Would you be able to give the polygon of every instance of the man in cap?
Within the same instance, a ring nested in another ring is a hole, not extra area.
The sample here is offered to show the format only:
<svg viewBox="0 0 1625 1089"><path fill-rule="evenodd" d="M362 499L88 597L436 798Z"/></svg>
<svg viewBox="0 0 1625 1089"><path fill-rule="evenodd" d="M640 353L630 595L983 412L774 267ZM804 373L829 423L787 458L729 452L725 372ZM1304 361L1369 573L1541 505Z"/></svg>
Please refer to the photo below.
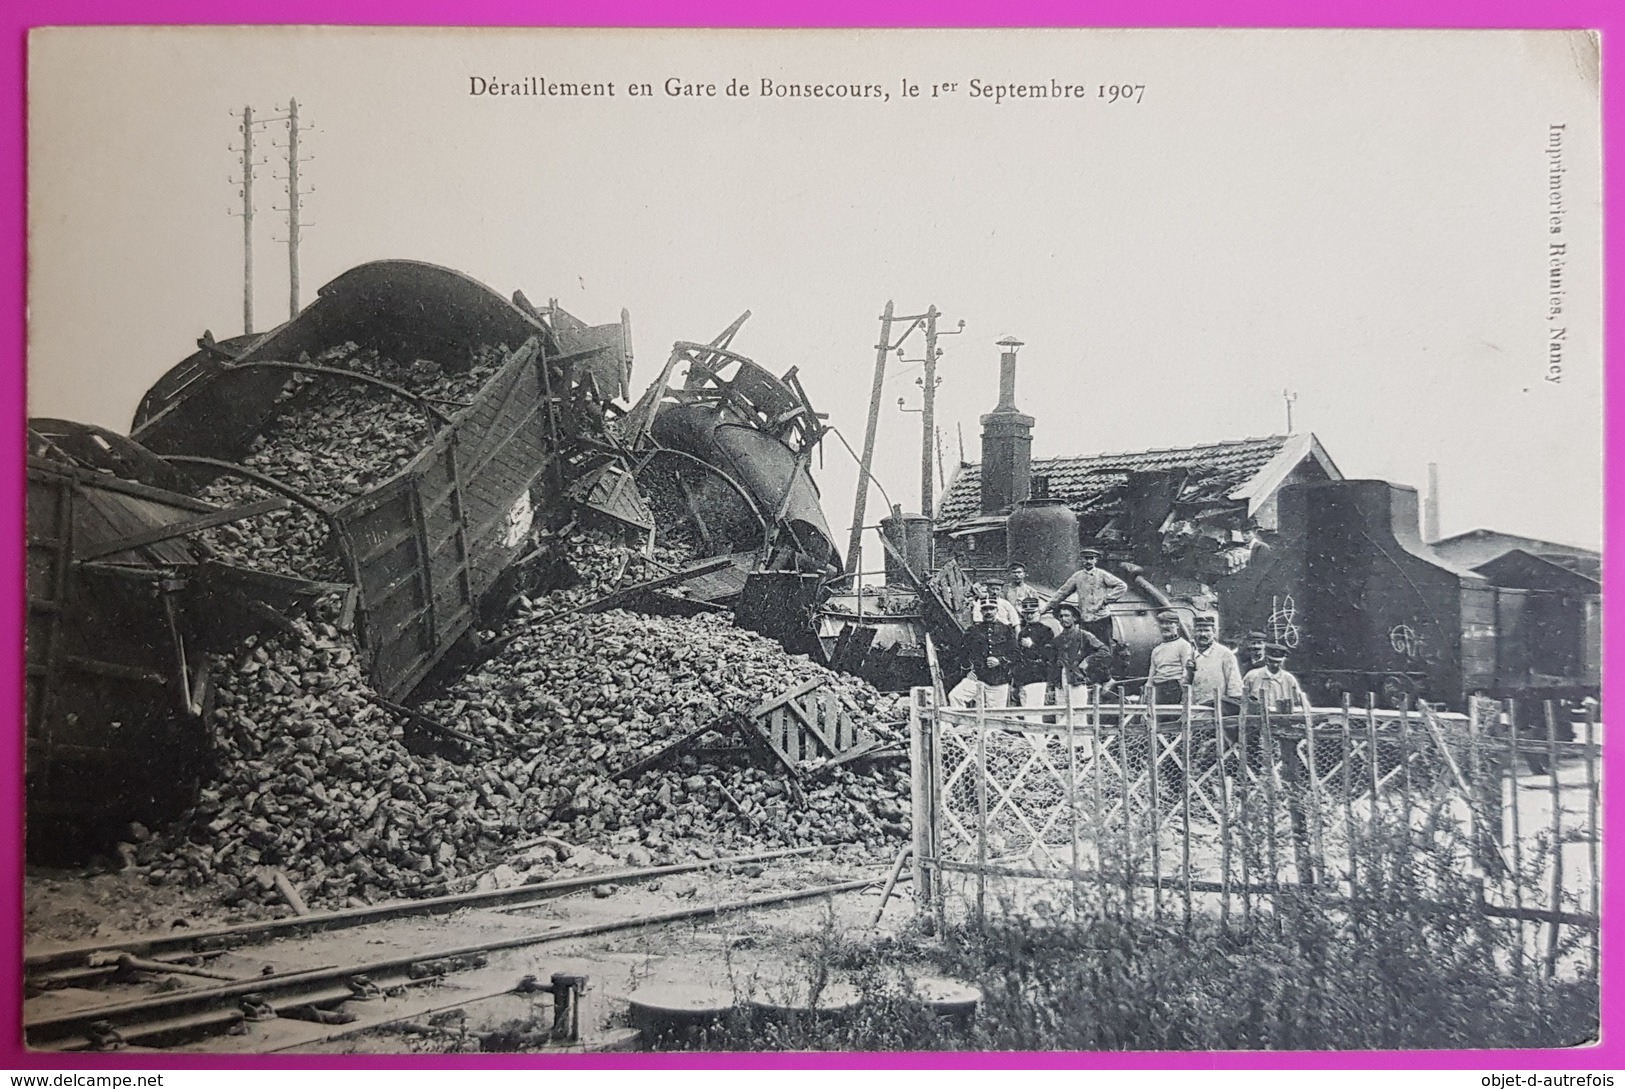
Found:
<svg viewBox="0 0 1625 1089"><path fill-rule="evenodd" d="M1265 649L1270 641L1269 637L1263 632L1255 630L1248 633L1243 643L1245 650L1241 664L1243 675L1255 669L1264 668L1266 664L1266 658Z"/></svg>
<svg viewBox="0 0 1625 1089"><path fill-rule="evenodd" d="M994 600L997 613L997 620L1019 630L1022 622L1018 605L1006 596L1006 584L997 577L990 577L986 582L982 598Z"/></svg>
<svg viewBox="0 0 1625 1089"><path fill-rule="evenodd" d="M1076 594L1082 627L1104 643L1110 643L1112 636L1112 623L1109 607L1127 592L1127 585L1123 580L1099 567L1100 551L1093 547L1086 547L1081 552L1082 566L1067 579L1045 606L1045 611L1052 612L1072 594Z"/></svg>
<svg viewBox="0 0 1625 1089"><path fill-rule="evenodd" d="M1221 701L1235 701L1240 699L1243 691L1242 676L1234 652L1216 640L1217 619L1213 614L1205 613L1196 616L1194 623L1194 665L1192 687L1193 702L1213 705L1216 711L1222 711Z"/></svg>
<svg viewBox="0 0 1625 1089"><path fill-rule="evenodd" d="M1183 704L1184 688L1192 682L1195 665L1195 651L1191 644L1182 636L1179 615L1174 610L1166 609L1156 615L1162 642L1151 650L1149 674L1144 689L1144 700L1165 706Z"/></svg>
<svg viewBox="0 0 1625 1089"><path fill-rule="evenodd" d="M997 605L994 599L988 598L978 603L979 619L966 633L963 645L969 669L966 675L949 694L950 705L963 708L973 706L980 695L988 707L1002 708L1007 705L1012 666L1018 656L1016 629L997 620Z"/></svg>
<svg viewBox="0 0 1625 1089"><path fill-rule="evenodd" d="M998 595L1020 610L1026 598L1033 595L1034 591L1026 582L1026 569L1024 564L1018 561L1008 564L1004 583Z"/></svg>
<svg viewBox="0 0 1625 1089"><path fill-rule="evenodd" d="M1030 593L1021 603L1022 624L1017 634L1018 654L1013 670L1012 682L1018 689L1012 694L1016 699L1016 705L1024 707L1043 706L1052 668L1054 631L1039 619L1040 599Z"/></svg>
<svg viewBox="0 0 1625 1089"><path fill-rule="evenodd" d="M1071 688L1071 700L1073 707L1086 703L1089 685L1110 680L1110 648L1098 638L1081 626L1079 608L1069 603L1063 603L1054 610L1062 629L1052 640L1051 682L1057 687L1057 703L1065 703L1062 686Z"/></svg>
<svg viewBox="0 0 1625 1089"><path fill-rule="evenodd" d="M1248 701L1260 704L1271 713L1287 712L1306 702L1302 688L1295 676L1284 669L1287 648L1277 643L1268 643L1265 647L1266 664L1247 673L1243 680L1243 691Z"/></svg>

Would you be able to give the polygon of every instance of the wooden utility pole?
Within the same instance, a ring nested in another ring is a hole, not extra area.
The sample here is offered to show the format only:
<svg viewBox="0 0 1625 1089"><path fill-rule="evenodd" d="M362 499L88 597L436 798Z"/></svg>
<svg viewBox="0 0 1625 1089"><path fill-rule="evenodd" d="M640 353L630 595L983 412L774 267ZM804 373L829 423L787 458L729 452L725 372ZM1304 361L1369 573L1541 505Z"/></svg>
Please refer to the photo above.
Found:
<svg viewBox="0 0 1625 1089"><path fill-rule="evenodd" d="M290 98L288 118L288 236L289 272L290 280L289 313L290 319L297 316L300 306L298 251L300 223L298 163L298 129L299 123L296 99Z"/></svg>
<svg viewBox="0 0 1625 1089"><path fill-rule="evenodd" d="M251 106L244 106L241 131L243 135L242 164L242 186L241 193L243 201L241 217L243 222L243 326L245 335L253 332L253 247L252 226L254 206L253 201L253 112Z"/></svg>
<svg viewBox="0 0 1625 1089"><path fill-rule="evenodd" d="M921 515L932 517L934 506L933 450L935 433L934 404L936 383L937 335L937 318L941 315L933 304L925 315L924 332L926 344L923 363L922 390Z"/></svg>
<svg viewBox="0 0 1625 1089"><path fill-rule="evenodd" d="M855 585L861 559L861 543L867 498L883 388L886 358L892 349L891 332L894 316L894 302L888 299L881 317L881 332L876 348L876 357L871 396L856 491L854 514L846 560L846 572L850 581Z"/></svg>

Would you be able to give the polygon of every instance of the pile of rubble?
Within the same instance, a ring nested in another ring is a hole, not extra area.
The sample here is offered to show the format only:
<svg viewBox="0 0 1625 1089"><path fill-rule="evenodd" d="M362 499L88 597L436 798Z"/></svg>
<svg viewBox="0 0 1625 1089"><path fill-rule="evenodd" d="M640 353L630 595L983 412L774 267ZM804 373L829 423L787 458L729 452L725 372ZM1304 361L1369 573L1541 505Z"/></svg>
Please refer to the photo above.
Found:
<svg viewBox="0 0 1625 1089"><path fill-rule="evenodd" d="M334 907L551 876L562 868L619 862L644 865L760 846L853 843L890 853L906 838L907 776L897 763L851 764L793 782L780 770L744 761L715 762L682 755L639 776L617 779L616 773L728 710L742 711L802 680L823 676L856 707L870 733L887 740L901 736L896 699L737 628L723 615L678 618L580 610L607 591L662 567L595 534L568 531L541 538L553 572L568 571L571 584L525 602L494 655L407 717L376 699L351 638L321 620L298 622L297 632L248 646L234 660L218 662L215 721L218 773L177 827L124 849L153 883L212 884L230 901L276 902L278 870L311 906Z"/></svg>
<svg viewBox="0 0 1625 1089"><path fill-rule="evenodd" d="M277 414L261 432L240 464L288 486L329 511L385 483L423 450L440 424L423 406L375 387L333 376L295 373L279 399ZM217 527L201 536L223 560L304 578L333 579L344 576L338 550L329 543L329 525L319 513L297 505L252 521ZM318 354L314 364L358 372L403 388L448 415L469 403L506 357L505 347L486 347L474 352L467 369L453 372L428 359L404 365L348 341ZM275 494L249 480L228 474L216 478L198 493L203 500L224 506L246 505Z"/></svg>

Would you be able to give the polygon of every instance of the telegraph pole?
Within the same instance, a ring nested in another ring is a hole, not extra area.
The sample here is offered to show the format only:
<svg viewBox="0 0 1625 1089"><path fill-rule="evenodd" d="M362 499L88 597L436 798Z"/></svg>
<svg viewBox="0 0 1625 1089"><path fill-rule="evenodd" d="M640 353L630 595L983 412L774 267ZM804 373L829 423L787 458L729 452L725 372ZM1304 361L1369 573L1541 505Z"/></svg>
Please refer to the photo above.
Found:
<svg viewBox="0 0 1625 1089"><path fill-rule="evenodd" d="M240 216L243 221L243 332L248 335L254 331L253 307L253 223L255 211L253 186L255 169L267 160L254 160L254 127L264 125L275 119L255 118L252 106L244 106L239 129L242 135L240 166L241 176L237 180L240 186L241 211L227 213Z"/></svg>
<svg viewBox="0 0 1625 1089"><path fill-rule="evenodd" d="M923 392L922 406L921 513L928 518L934 515L934 501L933 460L938 448L934 413L935 391L939 381L936 374L936 363L942 352L937 343L939 336L955 335L963 331L965 322L961 319L956 330L944 333L938 333L937 320L941 315L933 304L922 317L926 346L923 361L923 375L920 381Z"/></svg>
<svg viewBox="0 0 1625 1089"><path fill-rule="evenodd" d="M253 201L253 112L251 106L244 106L241 131L243 135L242 186L243 209L241 218L243 222L243 326L245 335L253 332L253 271L252 226L254 206Z"/></svg>
<svg viewBox="0 0 1625 1089"><path fill-rule="evenodd" d="M856 492L853 522L850 533L845 572L855 586L859 569L866 502L883 390L886 359L893 347L890 340L894 311L894 302L888 299L881 317L881 332L876 348L876 357L871 397Z"/></svg>
<svg viewBox="0 0 1625 1089"><path fill-rule="evenodd" d="M298 143L299 125L296 99L290 98L288 118L288 246L290 287L289 318L297 316L300 306L298 251L300 222L299 217Z"/></svg>
<svg viewBox="0 0 1625 1089"><path fill-rule="evenodd" d="M937 344L937 319L940 315L934 304L927 311L924 324L925 350L923 365L921 492L921 514L928 518L932 516L934 499L933 452L935 430L934 415L935 388L937 384L936 361L939 351Z"/></svg>

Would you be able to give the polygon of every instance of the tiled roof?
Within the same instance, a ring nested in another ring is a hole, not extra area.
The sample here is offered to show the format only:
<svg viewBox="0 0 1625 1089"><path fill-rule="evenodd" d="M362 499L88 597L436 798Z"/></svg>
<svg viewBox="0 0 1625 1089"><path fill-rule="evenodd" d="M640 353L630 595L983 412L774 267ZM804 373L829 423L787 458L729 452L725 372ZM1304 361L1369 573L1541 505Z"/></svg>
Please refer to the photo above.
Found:
<svg viewBox="0 0 1625 1089"><path fill-rule="evenodd" d="M1115 506L1116 492L1132 473L1193 470L1178 499L1182 502L1220 501L1253 478L1281 452L1292 436L1276 436L1238 440L1181 448L1032 459L1031 475L1048 477L1050 497L1064 500L1077 513L1107 513L1103 508ZM939 528L951 526L980 513L980 465L963 465L944 494L937 515Z"/></svg>

